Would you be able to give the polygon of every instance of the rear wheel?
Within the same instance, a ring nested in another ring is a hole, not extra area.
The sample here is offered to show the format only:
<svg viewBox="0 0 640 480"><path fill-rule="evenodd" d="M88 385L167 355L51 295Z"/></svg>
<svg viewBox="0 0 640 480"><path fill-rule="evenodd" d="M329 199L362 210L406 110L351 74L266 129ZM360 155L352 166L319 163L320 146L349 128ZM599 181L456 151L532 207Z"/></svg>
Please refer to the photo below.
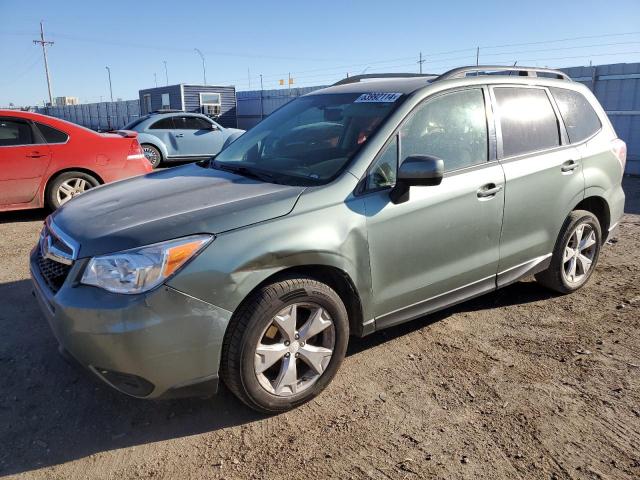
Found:
<svg viewBox="0 0 640 480"><path fill-rule="evenodd" d="M308 278L293 278L262 287L243 304L234 315L228 328L223 347L221 375L227 386L235 395L252 408L265 413L277 413L291 409L315 397L329 384L337 371L345 355L349 335L347 312L338 294L325 284Z"/></svg>
<svg viewBox="0 0 640 480"><path fill-rule="evenodd" d="M47 189L46 196L46 200L49 207L53 210L57 209L62 205L76 196L81 194L94 187L98 186L100 183L97 179L88 173L76 171L65 172L59 175L52 181Z"/></svg>
<svg viewBox="0 0 640 480"><path fill-rule="evenodd" d="M594 270L598 259L602 240L600 223L595 215L588 211L578 210L572 212L566 220L555 247L550 265L548 269L536 275L536 280L544 286L561 293L570 293L579 289L587 282Z"/></svg>
<svg viewBox="0 0 640 480"><path fill-rule="evenodd" d="M154 169L158 167L162 161L162 156L160 151L155 147L151 145L147 144L143 144L142 147L143 152L148 161L149 161Z"/></svg>

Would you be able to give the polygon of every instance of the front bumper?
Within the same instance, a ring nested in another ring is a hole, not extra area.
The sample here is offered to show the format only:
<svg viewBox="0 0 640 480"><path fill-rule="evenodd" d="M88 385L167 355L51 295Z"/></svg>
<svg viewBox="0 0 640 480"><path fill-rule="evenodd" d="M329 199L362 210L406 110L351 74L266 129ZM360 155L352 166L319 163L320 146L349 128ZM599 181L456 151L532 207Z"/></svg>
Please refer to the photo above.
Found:
<svg viewBox="0 0 640 480"><path fill-rule="evenodd" d="M224 334L232 313L164 285L146 294L134 295L116 295L97 288L78 284L73 280L78 278L84 262L76 261L60 289L54 294L40 274L34 249L31 255L30 267L35 296L58 342L72 357L108 384L129 395L147 398L180 395L185 392L214 393L217 389L219 365Z"/></svg>

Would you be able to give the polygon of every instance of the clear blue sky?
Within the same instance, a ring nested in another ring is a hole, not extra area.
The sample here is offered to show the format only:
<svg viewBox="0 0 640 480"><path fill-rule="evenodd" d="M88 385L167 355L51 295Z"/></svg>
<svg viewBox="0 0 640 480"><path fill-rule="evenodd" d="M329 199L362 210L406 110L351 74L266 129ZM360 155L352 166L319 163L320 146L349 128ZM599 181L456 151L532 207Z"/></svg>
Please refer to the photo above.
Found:
<svg viewBox="0 0 640 480"><path fill-rule="evenodd" d="M264 74L264 88L278 88L278 80L291 72L296 86L327 84L350 74L381 71L416 71L419 51L426 55L425 72L440 72L448 67L475 63L475 46L480 45L480 63L518 63L542 66L569 66L640 61L640 0L589 1L585 0L492 1L452 0L442 2L412 1L343 1L326 0L313 2L171 1L75 1L0 0L0 106L40 104L47 94L41 50L31 41L39 36L39 20L45 21L45 36L56 44L48 50L54 96L77 96L85 103L109 98L106 64L111 66L114 98L135 99L139 89L154 86L154 72L160 85L165 83L163 60L167 60L169 83L202 83L202 63L193 48L199 48L206 56L208 84L235 84L239 90L249 89L248 68L251 74L251 89L259 88L259 74ZM575 37L593 37L562 41L532 44Z"/></svg>

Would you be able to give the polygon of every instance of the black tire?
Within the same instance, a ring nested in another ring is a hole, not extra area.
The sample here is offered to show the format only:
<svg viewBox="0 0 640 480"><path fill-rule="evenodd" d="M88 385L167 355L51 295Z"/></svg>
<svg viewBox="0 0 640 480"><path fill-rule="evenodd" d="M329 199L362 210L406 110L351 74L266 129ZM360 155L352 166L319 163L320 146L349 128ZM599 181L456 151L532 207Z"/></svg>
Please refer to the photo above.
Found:
<svg viewBox="0 0 640 480"><path fill-rule="evenodd" d="M563 294L571 293L577 290L586 284L595 269L598 259L602 243L601 226L596 216L589 211L581 210L574 210L567 218L561 230L553 252L551 263L547 270L541 272L535 275L536 280L542 285L550 289ZM589 268L579 281L571 282L567 279L564 272L565 264L563 260L566 247L576 228L581 224L585 224L591 227L595 235L595 244L593 245L592 262Z"/></svg>
<svg viewBox="0 0 640 480"><path fill-rule="evenodd" d="M83 191L85 191L100 185L100 181L89 173L78 171L68 171L60 174L50 181L45 192L45 200L50 209L55 210L68 200L70 198L61 198L62 192L61 187L66 184L72 183L76 180L82 183L82 181L86 182ZM82 192L77 192L70 196L74 196L79 194Z"/></svg>
<svg viewBox="0 0 640 480"><path fill-rule="evenodd" d="M349 330L348 314L343 303L337 293L325 284L310 278L302 277L286 279L261 287L244 302L234 314L227 329L223 345L220 374L227 387L241 400L254 410L269 414L275 414L289 410L310 400L319 394L331 382L344 358L348 344ZM317 305L324 309L331 317L335 338L332 356L322 374L304 391L288 396L280 396L268 391L261 385L254 367L255 349L276 314L288 306L306 302Z"/></svg>
<svg viewBox="0 0 640 480"><path fill-rule="evenodd" d="M144 154L147 159L151 164L154 169L158 167L162 162L163 158L161 153L159 149L152 145L148 144L142 144L141 146Z"/></svg>

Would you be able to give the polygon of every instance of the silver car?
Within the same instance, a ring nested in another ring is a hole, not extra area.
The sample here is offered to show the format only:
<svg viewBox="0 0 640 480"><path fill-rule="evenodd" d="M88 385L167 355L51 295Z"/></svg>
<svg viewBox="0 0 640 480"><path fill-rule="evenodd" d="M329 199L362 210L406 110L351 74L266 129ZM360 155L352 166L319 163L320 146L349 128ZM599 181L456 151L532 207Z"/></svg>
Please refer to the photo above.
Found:
<svg viewBox="0 0 640 480"><path fill-rule="evenodd" d="M178 112L154 113L139 118L126 125L122 130L132 130L138 132L138 140L146 157L155 169L163 162L199 160L211 157L219 153L222 148L240 136L245 130L223 127L206 115L195 113Z"/></svg>
<svg viewBox="0 0 640 480"><path fill-rule="evenodd" d="M272 414L292 408L319 394L334 377L344 357L350 336L361 336L414 319L534 275L541 285L566 295L580 289L593 274L602 245L611 237L623 213L624 195L621 185L627 151L592 92L559 71L529 68L466 67L435 77L380 75L355 76L286 104L226 148L210 163L191 164L100 187L71 200L48 218L39 243L31 253L31 270L36 296L62 348L109 385L132 396L150 398L187 391L216 391L220 378L246 405Z"/></svg>

